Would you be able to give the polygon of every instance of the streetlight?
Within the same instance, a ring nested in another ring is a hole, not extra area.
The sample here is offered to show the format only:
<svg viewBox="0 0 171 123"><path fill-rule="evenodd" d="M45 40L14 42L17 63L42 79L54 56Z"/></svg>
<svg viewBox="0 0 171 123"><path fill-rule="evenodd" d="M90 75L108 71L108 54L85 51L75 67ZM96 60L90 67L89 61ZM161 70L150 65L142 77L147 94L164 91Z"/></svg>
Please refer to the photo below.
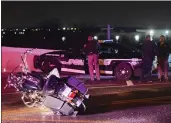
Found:
<svg viewBox="0 0 171 123"><path fill-rule="evenodd" d="M138 41L139 41L139 35L135 35L135 40Z"/></svg>
<svg viewBox="0 0 171 123"><path fill-rule="evenodd" d="M62 37L62 41L65 41L66 39L66 37Z"/></svg>
<svg viewBox="0 0 171 123"><path fill-rule="evenodd" d="M166 33L166 40L168 40L168 35L169 31L167 29L165 33Z"/></svg>
<svg viewBox="0 0 171 123"><path fill-rule="evenodd" d="M66 30L66 27L63 27L63 30Z"/></svg>
<svg viewBox="0 0 171 123"><path fill-rule="evenodd" d="M96 36L94 36L94 40L97 40L99 38Z"/></svg>
<svg viewBox="0 0 171 123"><path fill-rule="evenodd" d="M153 40L154 30L150 30L150 36L151 42Z"/></svg>
<svg viewBox="0 0 171 123"><path fill-rule="evenodd" d="M150 35L152 36L154 34L154 30L150 30Z"/></svg>
<svg viewBox="0 0 171 123"><path fill-rule="evenodd" d="M115 37L117 41L119 40L119 36L118 35Z"/></svg>

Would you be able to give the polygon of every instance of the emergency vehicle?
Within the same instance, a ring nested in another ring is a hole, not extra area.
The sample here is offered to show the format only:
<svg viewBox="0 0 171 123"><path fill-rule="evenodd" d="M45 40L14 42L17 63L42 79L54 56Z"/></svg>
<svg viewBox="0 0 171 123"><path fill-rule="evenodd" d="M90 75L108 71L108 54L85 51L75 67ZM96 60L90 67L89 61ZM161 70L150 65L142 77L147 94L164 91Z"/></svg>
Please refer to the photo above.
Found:
<svg viewBox="0 0 171 123"><path fill-rule="evenodd" d="M140 76L141 67L142 61L141 56L141 51L135 48L130 48L121 44L117 43L100 41L100 49L99 60L100 74L103 75L111 75L117 78L117 79L124 80L128 79L134 76ZM34 60L34 68L39 69L44 72L48 72L54 68L55 67L56 67L60 70L61 74L88 74L88 63L86 55L82 50L76 51L75 52L71 50L63 50L59 51L49 52L36 57L35 55ZM153 66L153 70L156 69L156 66Z"/></svg>

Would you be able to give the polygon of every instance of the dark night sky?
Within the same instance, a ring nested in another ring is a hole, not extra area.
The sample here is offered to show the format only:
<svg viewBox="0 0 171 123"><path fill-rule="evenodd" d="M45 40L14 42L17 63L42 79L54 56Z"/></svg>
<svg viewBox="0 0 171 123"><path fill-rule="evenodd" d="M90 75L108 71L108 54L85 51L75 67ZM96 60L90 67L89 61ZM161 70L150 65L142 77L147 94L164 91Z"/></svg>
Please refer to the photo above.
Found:
<svg viewBox="0 0 171 123"><path fill-rule="evenodd" d="M92 23L99 25L105 25L109 23L115 26L141 26L139 27L147 26L159 28L171 28L171 2L114 2L116 1L110 2L87 2L89 1L83 2L60 2L56 1L50 2L33 2L35 1L27 2L11 2L5 1L7 2L1 2L1 8L2 28L23 27L27 27L34 26L38 25L41 21L50 20L56 18L60 19L64 24L78 23L85 22L89 24Z"/></svg>

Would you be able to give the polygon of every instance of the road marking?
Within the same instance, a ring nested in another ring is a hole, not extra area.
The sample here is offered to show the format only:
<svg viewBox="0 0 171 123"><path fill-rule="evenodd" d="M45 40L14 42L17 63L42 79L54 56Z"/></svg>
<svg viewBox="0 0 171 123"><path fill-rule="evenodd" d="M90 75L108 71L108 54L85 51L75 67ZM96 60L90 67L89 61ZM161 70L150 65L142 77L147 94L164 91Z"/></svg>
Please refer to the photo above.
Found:
<svg viewBox="0 0 171 123"><path fill-rule="evenodd" d="M100 73L105 74L111 74L112 76L113 72L113 71L101 70L100 69ZM93 72L96 73L95 69Z"/></svg>
<svg viewBox="0 0 171 123"><path fill-rule="evenodd" d="M126 81L127 86L133 86L134 85L132 81L131 80L127 80L129 81Z"/></svg>

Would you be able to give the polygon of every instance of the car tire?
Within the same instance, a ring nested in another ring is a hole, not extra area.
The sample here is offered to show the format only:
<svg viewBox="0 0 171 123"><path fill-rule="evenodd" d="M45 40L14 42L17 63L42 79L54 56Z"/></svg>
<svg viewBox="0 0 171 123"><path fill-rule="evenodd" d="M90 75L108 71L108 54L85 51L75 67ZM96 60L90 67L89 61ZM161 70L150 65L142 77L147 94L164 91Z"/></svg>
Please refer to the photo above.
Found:
<svg viewBox="0 0 171 123"><path fill-rule="evenodd" d="M117 65L114 71L115 76L117 80L129 80L132 76L132 70L131 66L125 63L121 63Z"/></svg>

